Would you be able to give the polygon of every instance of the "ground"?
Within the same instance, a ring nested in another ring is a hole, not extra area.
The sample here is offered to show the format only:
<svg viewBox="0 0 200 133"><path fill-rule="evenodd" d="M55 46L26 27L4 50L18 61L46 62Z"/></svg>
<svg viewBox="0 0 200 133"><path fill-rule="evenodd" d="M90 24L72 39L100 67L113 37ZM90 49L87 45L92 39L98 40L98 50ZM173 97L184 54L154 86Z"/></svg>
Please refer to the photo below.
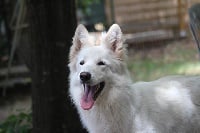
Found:
<svg viewBox="0 0 200 133"><path fill-rule="evenodd" d="M31 110L31 103L30 90L30 86L23 86L22 88L18 88L18 87L13 90L8 91L6 97L0 97L0 123L8 117L9 115L14 114L19 114L21 112L29 113Z"/></svg>
<svg viewBox="0 0 200 133"><path fill-rule="evenodd" d="M194 41L190 39L183 39L181 40L171 41L164 44L160 46L157 45L146 48L149 44L144 44L142 48L136 49L129 45L128 58L129 56L128 63L128 67L134 80L136 81L141 80L147 81L156 79L162 76L182 74L187 75L200 75L200 60L197 47ZM4 119L11 114L16 113L23 111L27 112L31 110L31 104L30 91L26 91L22 93L20 88L18 88L17 92L12 93L8 97L4 98L0 97L0 122ZM25 88L30 90L30 87Z"/></svg>

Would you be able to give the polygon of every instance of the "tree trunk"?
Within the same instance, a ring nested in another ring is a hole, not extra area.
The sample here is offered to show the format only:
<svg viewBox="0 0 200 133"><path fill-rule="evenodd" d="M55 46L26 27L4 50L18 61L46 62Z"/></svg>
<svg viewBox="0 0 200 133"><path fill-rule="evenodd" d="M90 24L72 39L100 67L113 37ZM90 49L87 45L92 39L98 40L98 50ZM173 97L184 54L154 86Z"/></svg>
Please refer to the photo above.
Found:
<svg viewBox="0 0 200 133"><path fill-rule="evenodd" d="M69 49L71 45L72 38L76 26L75 5L75 0L48 0L27 0L28 13L30 22L30 26L31 58L32 64L31 69L33 85L32 86L32 99L33 121L33 133L64 133L69 132L73 133L84 132L80 124L79 119L76 112L72 107L68 95L68 77L69 71L67 67Z"/></svg>

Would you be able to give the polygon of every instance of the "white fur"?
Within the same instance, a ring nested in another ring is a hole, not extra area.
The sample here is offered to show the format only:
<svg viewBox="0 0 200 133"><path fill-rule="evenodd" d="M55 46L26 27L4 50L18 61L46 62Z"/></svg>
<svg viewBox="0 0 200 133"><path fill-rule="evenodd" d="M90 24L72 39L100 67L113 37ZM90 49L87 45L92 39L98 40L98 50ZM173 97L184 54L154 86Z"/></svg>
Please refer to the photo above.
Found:
<svg viewBox="0 0 200 133"><path fill-rule="evenodd" d="M92 42L86 29L81 25L79 25L74 36L73 45L70 52L70 61L69 65L70 69L70 95L79 112L82 123L87 130L91 133L195 133L200 132L200 77L198 76L191 77L187 76L172 76L166 77L150 82L139 82L133 84L129 76L125 61L125 54L126 54L122 39L122 34L118 25L114 24L109 30L107 34L102 37L100 45L96 46ZM105 86L103 90L96 100L94 106L89 110L83 110L80 105L80 100L83 93L83 86L80 81L79 74L82 72L90 72L92 76L91 80L91 84L96 84L105 80ZM100 61L104 61L106 65L100 66L96 64ZM84 66L78 63L84 59Z"/></svg>

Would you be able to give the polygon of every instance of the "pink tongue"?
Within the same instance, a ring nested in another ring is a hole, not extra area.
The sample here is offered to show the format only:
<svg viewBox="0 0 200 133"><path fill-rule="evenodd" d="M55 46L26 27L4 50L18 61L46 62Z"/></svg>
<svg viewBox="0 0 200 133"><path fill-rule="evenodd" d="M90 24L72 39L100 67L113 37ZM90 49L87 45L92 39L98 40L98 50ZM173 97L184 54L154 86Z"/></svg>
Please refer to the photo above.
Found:
<svg viewBox="0 0 200 133"><path fill-rule="evenodd" d="M88 110L91 109L94 103L93 97L93 93L92 88L85 88L85 91L81 99L81 106L84 110Z"/></svg>

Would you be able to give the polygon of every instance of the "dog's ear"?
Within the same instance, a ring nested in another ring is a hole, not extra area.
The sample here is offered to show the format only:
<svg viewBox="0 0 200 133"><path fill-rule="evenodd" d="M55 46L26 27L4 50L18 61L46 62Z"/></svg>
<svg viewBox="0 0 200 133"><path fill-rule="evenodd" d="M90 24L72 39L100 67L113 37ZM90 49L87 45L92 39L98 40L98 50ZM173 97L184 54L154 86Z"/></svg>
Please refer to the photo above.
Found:
<svg viewBox="0 0 200 133"><path fill-rule="evenodd" d="M113 24L108 31L105 37L105 41L104 39L105 42L104 42L106 46L107 47L112 50L117 57L117 58L121 59L124 53L122 52L124 52L123 49L124 49L123 46L122 32L119 26L120 25L114 24Z"/></svg>
<svg viewBox="0 0 200 133"><path fill-rule="evenodd" d="M73 45L71 47L70 51L70 55L69 59L70 57L70 63L71 61L71 60L75 57L82 47L84 47L84 45L87 45L88 41L87 43L89 36L89 34L87 30L84 26L85 25L79 24L77 28L76 29L75 34L73 38Z"/></svg>

